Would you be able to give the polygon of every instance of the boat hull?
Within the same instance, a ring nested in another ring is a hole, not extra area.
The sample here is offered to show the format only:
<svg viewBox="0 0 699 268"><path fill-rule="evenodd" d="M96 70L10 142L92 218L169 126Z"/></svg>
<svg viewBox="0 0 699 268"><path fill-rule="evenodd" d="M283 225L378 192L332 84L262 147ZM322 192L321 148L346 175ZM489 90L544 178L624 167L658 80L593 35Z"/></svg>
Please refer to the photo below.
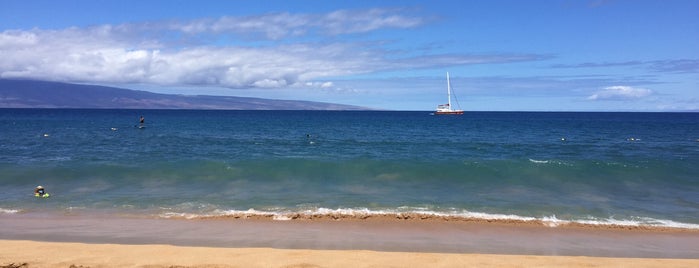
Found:
<svg viewBox="0 0 699 268"><path fill-rule="evenodd" d="M437 111L433 114L438 115L463 115L464 113L464 111Z"/></svg>

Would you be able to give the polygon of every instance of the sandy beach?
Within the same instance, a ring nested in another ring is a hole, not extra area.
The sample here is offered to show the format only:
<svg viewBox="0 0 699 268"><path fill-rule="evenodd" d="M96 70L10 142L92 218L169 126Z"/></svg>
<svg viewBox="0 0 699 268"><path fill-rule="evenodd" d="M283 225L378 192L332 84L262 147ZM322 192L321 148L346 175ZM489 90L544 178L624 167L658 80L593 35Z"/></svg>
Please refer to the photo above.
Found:
<svg viewBox="0 0 699 268"><path fill-rule="evenodd" d="M258 219L211 219L201 220L136 218L89 215L21 215L0 216L0 267L347 267L699 267L699 232L691 230L598 229L587 227L551 227L531 224L404 220L301 220L281 221Z"/></svg>
<svg viewBox="0 0 699 268"><path fill-rule="evenodd" d="M188 247L164 245L129 245L68 243L0 240L0 267L177 267L695 267L699 266L699 259L607 258L599 257L473 254L424 253L406 252L386 252L359 250L308 250L292 249Z"/></svg>

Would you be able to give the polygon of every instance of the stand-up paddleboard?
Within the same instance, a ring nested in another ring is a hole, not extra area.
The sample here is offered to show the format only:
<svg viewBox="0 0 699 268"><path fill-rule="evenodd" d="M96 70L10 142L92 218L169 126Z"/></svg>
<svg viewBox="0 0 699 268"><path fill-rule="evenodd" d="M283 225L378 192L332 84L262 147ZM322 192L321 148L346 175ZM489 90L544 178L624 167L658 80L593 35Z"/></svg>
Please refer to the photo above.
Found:
<svg viewBox="0 0 699 268"><path fill-rule="evenodd" d="M137 129L145 129L145 121L144 116L141 115L139 119L139 124L135 126L139 128Z"/></svg>

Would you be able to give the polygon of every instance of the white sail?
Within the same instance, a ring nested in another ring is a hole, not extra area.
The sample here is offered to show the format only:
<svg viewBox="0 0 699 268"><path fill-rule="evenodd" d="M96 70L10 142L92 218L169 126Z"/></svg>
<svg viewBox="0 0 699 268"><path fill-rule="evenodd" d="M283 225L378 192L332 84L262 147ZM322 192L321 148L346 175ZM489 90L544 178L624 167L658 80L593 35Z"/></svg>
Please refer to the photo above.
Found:
<svg viewBox="0 0 699 268"><path fill-rule="evenodd" d="M448 71L446 75L447 79L447 98L448 102L446 104L442 104L438 105L435 114L439 115L454 114L463 114L463 110L456 109L452 109L451 100L451 88L449 75Z"/></svg>

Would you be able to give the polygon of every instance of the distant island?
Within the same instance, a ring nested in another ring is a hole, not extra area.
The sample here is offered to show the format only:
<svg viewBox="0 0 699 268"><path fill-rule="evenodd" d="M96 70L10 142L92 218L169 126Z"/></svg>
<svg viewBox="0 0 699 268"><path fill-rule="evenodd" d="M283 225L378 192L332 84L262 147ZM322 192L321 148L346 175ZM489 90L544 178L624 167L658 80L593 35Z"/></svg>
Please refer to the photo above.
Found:
<svg viewBox="0 0 699 268"><path fill-rule="evenodd" d="M0 108L83 108L126 109L200 109L223 110L372 110L368 108L355 106L320 102L285 100L224 96L161 94L143 91L103 86L29 80L0 79Z"/></svg>

